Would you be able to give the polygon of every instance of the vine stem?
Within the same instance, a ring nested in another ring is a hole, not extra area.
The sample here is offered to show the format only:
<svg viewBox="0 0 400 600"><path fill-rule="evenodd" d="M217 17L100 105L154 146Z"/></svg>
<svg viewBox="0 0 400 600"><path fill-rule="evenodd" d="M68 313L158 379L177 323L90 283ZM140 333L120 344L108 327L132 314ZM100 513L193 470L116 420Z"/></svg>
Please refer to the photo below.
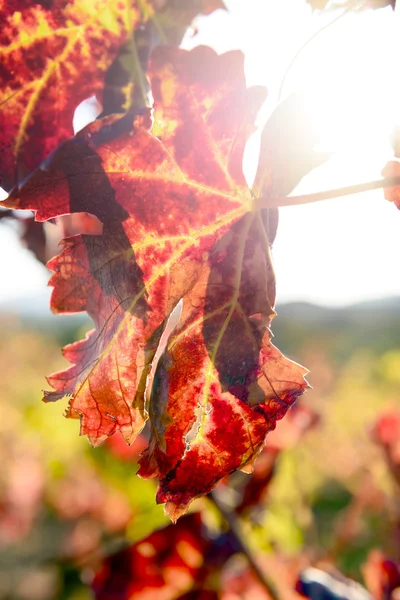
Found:
<svg viewBox="0 0 400 600"><path fill-rule="evenodd" d="M265 196L254 199L254 210L265 208L274 208L299 205L337 198L360 193L376 189L395 187L400 185L400 176L396 177L391 177L343 187L304 195L280 197L278 196Z"/></svg>
<svg viewBox="0 0 400 600"><path fill-rule="evenodd" d="M236 515L225 507L220 501L214 492L210 492L207 497L210 499L228 524L230 534L234 540L240 552L244 554L248 563L256 576L268 593L272 600L281 600L276 590L276 587L266 575L264 571L260 569L252 552L243 538Z"/></svg>

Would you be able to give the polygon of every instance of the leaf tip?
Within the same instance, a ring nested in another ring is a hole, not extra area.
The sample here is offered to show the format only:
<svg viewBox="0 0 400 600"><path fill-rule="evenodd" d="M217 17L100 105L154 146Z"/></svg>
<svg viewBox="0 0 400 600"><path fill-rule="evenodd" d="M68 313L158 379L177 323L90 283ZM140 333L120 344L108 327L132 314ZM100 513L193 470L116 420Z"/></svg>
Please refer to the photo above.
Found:
<svg viewBox="0 0 400 600"><path fill-rule="evenodd" d="M62 392L52 391L42 390L43 395L42 400L45 403L55 402L63 398L67 395L63 390Z"/></svg>
<svg viewBox="0 0 400 600"><path fill-rule="evenodd" d="M176 504L172 502L167 502L164 506L164 514L171 519L172 523L176 524L179 518L183 516L188 510L188 504ZM157 499L157 503L162 503L162 500Z"/></svg>

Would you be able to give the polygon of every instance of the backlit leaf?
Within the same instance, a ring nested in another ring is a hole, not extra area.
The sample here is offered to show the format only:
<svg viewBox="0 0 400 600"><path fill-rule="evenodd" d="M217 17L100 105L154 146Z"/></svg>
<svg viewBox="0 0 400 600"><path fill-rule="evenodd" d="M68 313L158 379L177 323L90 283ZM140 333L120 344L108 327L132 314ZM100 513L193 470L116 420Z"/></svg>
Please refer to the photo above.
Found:
<svg viewBox="0 0 400 600"><path fill-rule="evenodd" d="M183 513L192 499L210 491L220 478L239 468L247 469L263 446L266 435L306 387L305 369L285 358L270 342L269 324L274 315L275 281L264 214L253 210L253 197L246 185L242 170L243 150L265 92L260 88L245 89L242 53L232 52L220 56L203 47L187 52L174 48L161 48L154 53L149 72L155 104L153 134L141 126L114 138L112 117L90 125L72 141L65 144L54 155L46 170L37 171L16 197L15 193L6 203L8 207L36 209L38 221L70 213L90 213L103 223L102 235L79 235L65 239L61 255L50 261L53 312L87 311L96 326L86 339L66 347L63 353L73 366L47 379L55 391L45 393L48 402L70 395L68 415L81 418L81 430L95 445L119 430L128 442L133 441L146 422L145 389L155 352L170 313L182 299L183 313L158 367L149 408L152 437L141 463L141 476L159 476L158 502L167 502L167 510L174 520Z"/></svg>
<svg viewBox="0 0 400 600"><path fill-rule="evenodd" d="M244 466L262 449L266 435L304 389L304 370L284 357L270 342L269 326L275 294L273 273L263 223L258 213L249 213L235 224L213 247L197 283L184 299L180 324L170 338L167 351L160 363L154 386L154 393L150 406L152 438L149 448L141 462L140 475L160 477L158 500L167 503L166 510L174 520L184 511L192 498L209 492L224 475Z"/></svg>
<svg viewBox="0 0 400 600"><path fill-rule="evenodd" d="M165 41L171 44L180 44L187 29L196 16L200 14L209 14L218 9L225 9L225 3L221 0L149 0L156 12L153 17L157 28L160 32Z"/></svg>
<svg viewBox="0 0 400 600"><path fill-rule="evenodd" d="M71 0L40 4L33 2L16 3L10 0L0 0L0 107L0 155L2 186L9 189L16 181L20 181L57 147L59 143L73 135L72 120L75 108L84 99L102 90L104 73L111 63L119 47L130 35L139 17L135 0L121 4L121 0Z"/></svg>
<svg viewBox="0 0 400 600"><path fill-rule="evenodd" d="M121 47L116 57L105 75L105 86L103 96L103 111L102 116L118 112L123 113L128 109L127 113L123 119L128 128L134 114L139 114L150 106L149 91L149 85L145 75L147 71L149 57L153 49L160 44L180 44L188 28L198 14L209 14L215 10L226 8L221 0L149 0L148 4L142 3L141 8L144 14L144 23L135 29L133 36L133 44L131 38ZM140 63L142 71L137 69L136 60ZM129 95L131 105L129 106Z"/></svg>
<svg viewBox="0 0 400 600"><path fill-rule="evenodd" d="M259 163L253 188L256 195L269 195L286 196L293 191L305 175L315 168L320 166L329 159L330 153L316 152L315 147L319 140L320 134L314 123L310 110L301 94L293 93L278 105L267 122L262 132Z"/></svg>

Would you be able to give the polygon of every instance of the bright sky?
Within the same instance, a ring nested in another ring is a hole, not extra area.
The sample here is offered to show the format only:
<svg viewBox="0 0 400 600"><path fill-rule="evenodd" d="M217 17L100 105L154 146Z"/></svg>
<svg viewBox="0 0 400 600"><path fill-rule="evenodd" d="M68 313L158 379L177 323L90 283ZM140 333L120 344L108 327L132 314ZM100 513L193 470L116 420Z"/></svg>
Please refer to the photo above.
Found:
<svg viewBox="0 0 400 600"><path fill-rule="evenodd" d="M335 152L335 156L328 163L305 178L295 193L306 193L379 178L381 169L392 154L389 142L389 134L396 120L400 120L400 79L398 75L399 39L400 15L389 8L346 16L316 37L300 55L289 72L283 90L283 97L295 90L301 90L313 107L316 124L320 128L322 149ZM400 212L384 199L381 190L357 196L302 206L281 209L278 234L274 247L275 268L277 277L278 301L303 300L325 304L343 304L390 295L400 295L400 280L397 267L400 254ZM312 34L341 12L312 15L308 5L300 0L228 0L230 12L217 11L212 17L199 20L199 35L186 43L187 47L199 43L213 45L218 52L240 47L245 52L248 85L263 84L269 89L269 98L259 120L264 121L275 105L284 73L297 51ZM7 227L0 227L0 301L43 292L48 276L45 270L21 248L15 234ZM257 159L256 151L250 147L246 159L249 174L254 171Z"/></svg>

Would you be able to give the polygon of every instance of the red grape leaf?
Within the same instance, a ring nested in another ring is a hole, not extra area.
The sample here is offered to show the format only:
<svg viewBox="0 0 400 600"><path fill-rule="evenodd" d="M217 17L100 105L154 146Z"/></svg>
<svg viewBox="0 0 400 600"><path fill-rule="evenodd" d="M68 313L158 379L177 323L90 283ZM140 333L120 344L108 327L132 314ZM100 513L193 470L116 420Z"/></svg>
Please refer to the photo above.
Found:
<svg viewBox="0 0 400 600"><path fill-rule="evenodd" d="M210 491L223 476L245 466L262 449L267 432L274 428L276 422L303 391L306 385L303 376L306 371L284 357L270 342L269 323L274 313L272 307L275 297L275 283L264 225L258 213L248 213L214 244L196 284L183 300L183 310L180 323L170 338L167 351L161 360L156 376L150 410L152 440L141 461L140 476L158 476L161 480L157 498L159 502L167 502L166 510L174 521L184 512L192 499Z"/></svg>
<svg viewBox="0 0 400 600"><path fill-rule="evenodd" d="M330 153L315 151L315 147L319 139L320 134L314 123L314 119L310 107L300 93L292 93L277 106L264 127L261 137L260 158L253 188L253 192L258 196L270 195L283 196L288 196L311 170L320 166L330 158Z"/></svg>
<svg viewBox="0 0 400 600"><path fill-rule="evenodd" d="M201 518L199 512L185 516L177 525L171 525L152 534L134 545L119 552L106 559L101 569L95 576L92 586L97 600L134 600L146 597L155 600L166 600L180 598L183 594L191 589L201 575L207 549L211 546L211 540L204 534Z"/></svg>
<svg viewBox="0 0 400 600"><path fill-rule="evenodd" d="M129 126L132 121L132 114L139 114L149 106L148 82L144 76L138 86L134 85L138 75L136 61L140 63L143 73L147 72L149 56L154 48L160 44L168 44L179 45L192 21L200 14L209 14L218 9L226 8L221 0L149 0L149 4L141 4L141 9L145 14L145 22L135 29L133 38L120 47L118 54L105 75L105 83L103 95L103 111L101 116L117 113L124 113L129 102L127 98L127 93L131 92L130 108L122 119ZM133 43L136 51L132 52Z"/></svg>
<svg viewBox="0 0 400 600"><path fill-rule="evenodd" d="M154 17L157 29L162 31L162 35L168 43L179 45L187 29L196 16L200 14L209 14L218 9L225 9L225 3L221 0L150 0L151 5L157 11Z"/></svg>
<svg viewBox="0 0 400 600"><path fill-rule="evenodd" d="M241 165L244 146L265 93L259 87L246 90L241 52L218 55L204 47L187 52L171 47L156 50L149 70L156 110L153 135L141 127L113 138L113 118L95 122L56 152L46 170L37 171L16 198L15 194L5 204L10 207L36 209L39 221L73 212L90 212L103 223L103 235L79 235L65 239L63 253L51 261L52 309L56 312L88 311L96 326L86 339L66 347L63 352L73 366L47 378L55 391L46 393L47 401L70 395L69 416L81 417L81 430L95 445L119 429L129 443L137 436L147 418L144 393L154 354L170 313L183 298L183 314L160 365L150 406L153 439L142 461L141 475L161 477L158 501L168 501L168 512L175 520L193 498L209 491L221 477L252 462L263 445L266 434L306 387L305 369L283 357L270 342L269 322L274 315L275 281L262 213L253 210L253 198L245 183Z"/></svg>
<svg viewBox="0 0 400 600"><path fill-rule="evenodd" d="M0 156L2 185L9 189L16 181L20 181L57 147L59 143L73 135L72 121L75 108L81 101L95 93L101 92L104 74L114 58L120 45L127 40L139 18L135 0L121 5L120 0L96 0L89 2L82 0L57 0L51 3L49 8L34 2L26 2L22 7L9 0L0 0L0 54L1 58L0 75Z"/></svg>

